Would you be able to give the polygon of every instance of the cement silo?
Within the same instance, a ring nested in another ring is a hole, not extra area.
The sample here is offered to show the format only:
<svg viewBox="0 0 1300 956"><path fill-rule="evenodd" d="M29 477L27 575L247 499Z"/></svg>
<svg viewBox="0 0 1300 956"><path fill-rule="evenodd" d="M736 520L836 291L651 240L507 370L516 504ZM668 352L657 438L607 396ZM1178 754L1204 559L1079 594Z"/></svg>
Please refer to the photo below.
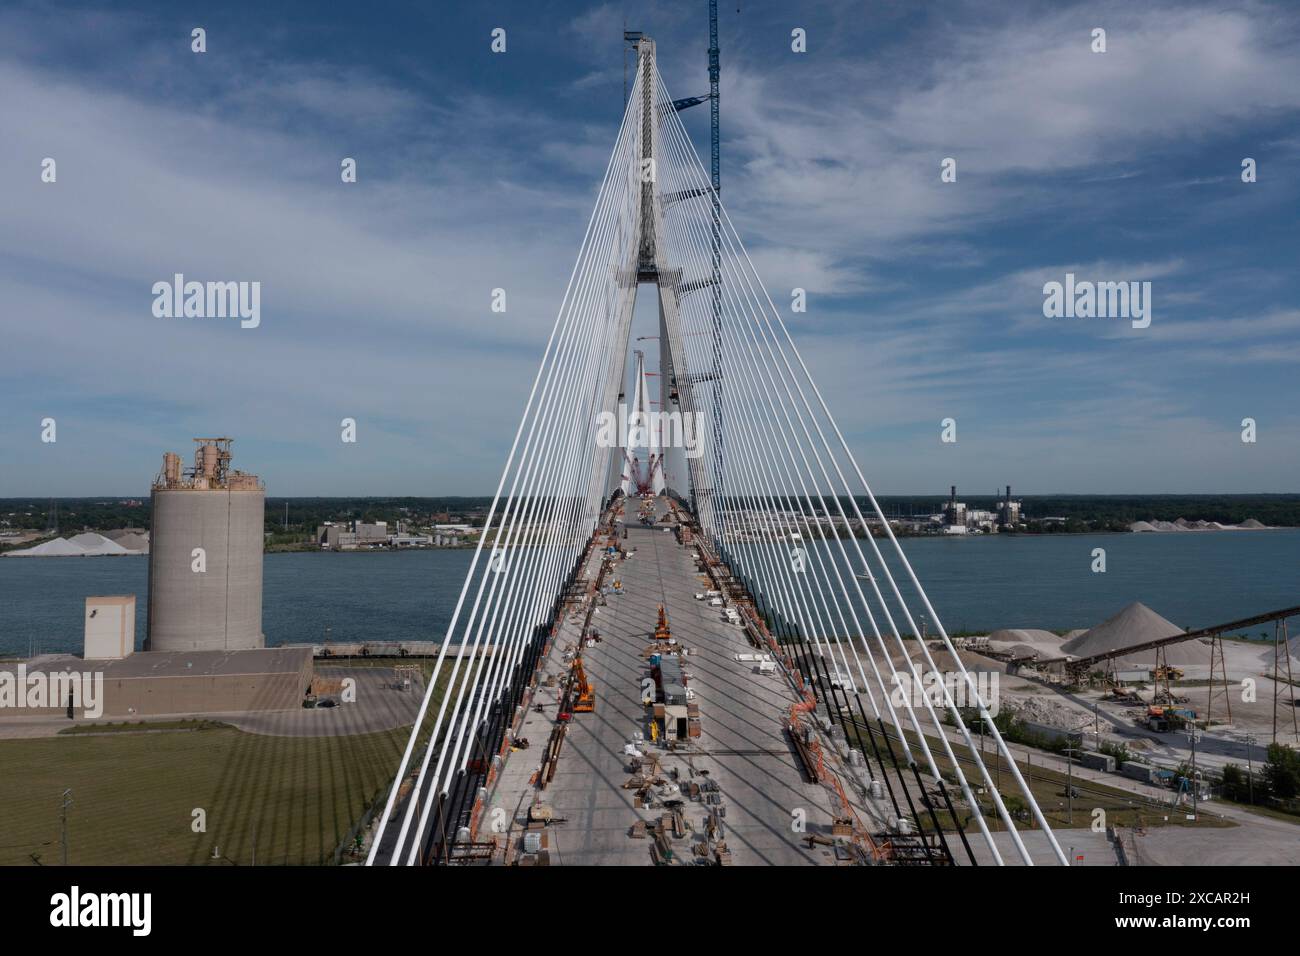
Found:
<svg viewBox="0 0 1300 956"><path fill-rule="evenodd" d="M262 624L262 579L265 493L258 477L231 470L230 438L198 439L193 468L182 473L179 455L165 453L163 468L152 488L147 651L233 650L264 647Z"/></svg>

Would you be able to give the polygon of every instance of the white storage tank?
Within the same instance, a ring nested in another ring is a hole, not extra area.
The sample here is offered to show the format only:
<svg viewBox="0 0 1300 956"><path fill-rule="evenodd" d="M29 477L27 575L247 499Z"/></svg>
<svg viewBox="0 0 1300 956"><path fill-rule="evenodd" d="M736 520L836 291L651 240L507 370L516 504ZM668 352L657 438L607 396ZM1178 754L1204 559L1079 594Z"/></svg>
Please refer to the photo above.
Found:
<svg viewBox="0 0 1300 956"><path fill-rule="evenodd" d="M173 462L165 455L163 472L153 486L147 649L153 651L240 650L266 646L262 632L262 576L265 494L258 477L230 470L230 438L198 439L194 468L178 478Z"/></svg>

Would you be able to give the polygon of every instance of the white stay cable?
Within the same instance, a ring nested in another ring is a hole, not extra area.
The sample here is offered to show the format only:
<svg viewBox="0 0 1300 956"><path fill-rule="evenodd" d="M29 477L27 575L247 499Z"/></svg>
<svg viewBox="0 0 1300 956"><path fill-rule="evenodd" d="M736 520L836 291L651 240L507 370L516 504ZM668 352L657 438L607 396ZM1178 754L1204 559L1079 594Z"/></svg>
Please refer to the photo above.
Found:
<svg viewBox="0 0 1300 956"><path fill-rule="evenodd" d="M740 254L745 256L745 262L748 266L748 274L753 276L755 281L761 289L761 283L753 269L752 263L743 249L743 246L739 244L739 239L735 234L734 229L726 215L725 209L721 209L721 214L724 218L724 235L726 242L730 245L734 243L740 250ZM962 675L966 680L970 689L974 692L972 696L980 704L981 714L990 725L992 723L983 707L983 703L980 699L973 682L953 649L947 639L946 633L944 633L944 639ZM1028 801L1035 809L1039 824L1044 830L1052 844L1054 850L1059 850L1059 846L1042 816L1041 815L1041 810L1037 809L1037 805L1027 787L1023 785L1023 780L1019 779L1018 771L1013 771L1022 785L1021 789L1025 794ZM913 633L916 633L914 622L911 621L911 615L907 612L906 603L902 598L902 596L893 580L887 564L885 564L882 556L880 559L886 577L890 584L899 603L913 627ZM982 767L982 762L978 758L978 752L969 736L963 723L960 719L960 714L955 714L954 716L958 726L965 735L973 757L977 762L985 773L987 773L986 769ZM833 418L830 417L828 409L818 393L816 393L823 412L831 426L833 427L840 442L847 453L847 445L843 442L843 437L838 428L834 426ZM901 558L901 547L899 547L896 540L889 529L888 522L884 518L883 514L880 510L878 504L875 503L874 496L870 498L876 506L877 513L881 520L895 546ZM921 595L933 618L934 617L933 610L924 594L924 593L910 568L910 565L904 565L908 568L908 572L914 586ZM1009 827L1014 827L1014 825L1009 819L1009 814L1006 814L1005 808L1001 806L1001 802L997 795L996 788L992 787L991 781L988 781L991 791L994 795L995 802L999 803L999 809L1004 815ZM780 323L780 317L765 290L762 295L766 301L767 306L771 309L773 315ZM1027 853L1020 842L1017 834L1012 830L1013 839L1017 843L1023 857L1029 862ZM950 697L946 692L946 687L944 696L950 698L946 701L951 711L957 710ZM807 371L806 366L802 365L802 360L800 359L801 367L804 369L805 377L809 379L810 383L815 390L815 383L811 383L811 378ZM928 652L928 648L923 647L923 651L929 663L933 666L933 661ZM854 462L854 470L858 472L859 479L863 481L863 486L867 488L865 480ZM690 158L695 160L694 165L699 167L698 157L695 156L692 149ZM785 335L786 340L789 341L789 334L782 323L781 328ZM856 504L850 491L849 498L856 512ZM859 512L859 520L863 528L867 527ZM814 424L820 435L820 427L814 419ZM703 170L700 166L700 179L703 180ZM766 317L766 310L763 311L764 322L768 321ZM1058 858L1064 863L1063 856L1058 853ZM794 348L792 340L789 342L792 349ZM994 734L996 734L996 729L990 727ZM808 406L810 413L812 410L811 406ZM796 389L799 384L795 381ZM874 541L872 541L873 551L874 549ZM832 454L832 462L835 460ZM838 473L838 465L835 466ZM896 635L898 630L894 629ZM789 374L793 374L792 369ZM680 126L679 121L676 125ZM937 617L935 617L936 622L937 624ZM748 283L748 275L746 280ZM828 450L830 446L826 446ZM872 579L874 584L874 576ZM684 130L682 134L684 137ZM870 494L868 487L868 494ZM802 392L800 388L801 396Z"/></svg>
<svg viewBox="0 0 1300 956"><path fill-rule="evenodd" d="M600 196L611 190L616 180L624 175L625 162L619 160L629 150L633 137L628 135L639 122L630 106L620 130L619 142L611 154L598 199L590 217L580 253L569 280L568 286L522 415L484 526L447 630L447 638L441 647L384 810L377 826L367 864L372 865L381 846L428 710L470 586L478 569L483 548L527 423L532 415L539 387L553 373L558 352L556 345L568 327L572 317L571 300L580 268L590 256L590 249L599 247L593 242L596 230L602 233L608 224L597 217L602 211ZM392 862L398 863L410 816L408 809ZM418 782L410 800L413 807L420 793ZM430 739L431 747L437 740L436 730Z"/></svg>

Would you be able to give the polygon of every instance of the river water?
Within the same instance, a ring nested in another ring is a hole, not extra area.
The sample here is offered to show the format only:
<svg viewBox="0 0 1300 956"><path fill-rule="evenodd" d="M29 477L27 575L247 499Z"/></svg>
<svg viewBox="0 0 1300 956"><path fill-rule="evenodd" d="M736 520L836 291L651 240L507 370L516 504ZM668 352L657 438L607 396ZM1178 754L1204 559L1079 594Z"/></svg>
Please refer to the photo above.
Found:
<svg viewBox="0 0 1300 956"><path fill-rule="evenodd" d="M1202 627L1300 603L1300 528L1268 531L1149 534L996 536L903 539L904 549L949 632L987 631L1001 627L1079 628L1092 626L1138 599L1181 627ZM473 552L467 549L396 552L267 554L264 564L264 630L269 644L335 640L390 639L442 639ZM0 559L0 655L81 650L85 597L95 595L136 594L138 643L144 639L147 589L147 556L90 558ZM1094 573L1092 551L1106 549L1106 573Z"/></svg>

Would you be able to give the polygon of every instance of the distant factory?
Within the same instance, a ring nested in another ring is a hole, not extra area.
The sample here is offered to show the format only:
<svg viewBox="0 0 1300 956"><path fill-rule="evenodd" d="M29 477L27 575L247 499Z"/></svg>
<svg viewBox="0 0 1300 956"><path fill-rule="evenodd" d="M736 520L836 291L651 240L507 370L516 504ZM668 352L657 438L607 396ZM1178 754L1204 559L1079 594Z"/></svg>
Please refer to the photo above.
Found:
<svg viewBox="0 0 1300 956"><path fill-rule="evenodd" d="M316 542L322 550L345 551L362 549L452 547L463 544L474 531L469 524L439 524L423 533L412 533L401 520L391 530L386 521L368 522L354 521L341 523L327 522L316 528Z"/></svg>
<svg viewBox="0 0 1300 956"><path fill-rule="evenodd" d="M928 523L932 531L936 529L945 534L990 533L1014 530L1021 522L1021 501L1012 498L1010 485L1006 486L1005 495L995 503L994 510L971 509L963 502L957 500L957 490L954 484L950 489L949 499L940 513L930 516Z"/></svg>
<svg viewBox="0 0 1300 956"><path fill-rule="evenodd" d="M722 533L723 540L732 543L768 540L815 541L838 536L883 536L885 521L895 533L907 535L975 535L1017 531L1024 528L1025 520L1021 501L1012 497L1010 485L995 492L991 509L973 508L957 498L957 489L954 484L947 499L938 502L938 510L929 513L930 502L914 508L891 508L882 519L870 509L848 513L842 508L834 508L830 514L817 507L795 510L755 511L742 507L725 507L717 509L729 525ZM1035 518L1036 523L1065 519Z"/></svg>

